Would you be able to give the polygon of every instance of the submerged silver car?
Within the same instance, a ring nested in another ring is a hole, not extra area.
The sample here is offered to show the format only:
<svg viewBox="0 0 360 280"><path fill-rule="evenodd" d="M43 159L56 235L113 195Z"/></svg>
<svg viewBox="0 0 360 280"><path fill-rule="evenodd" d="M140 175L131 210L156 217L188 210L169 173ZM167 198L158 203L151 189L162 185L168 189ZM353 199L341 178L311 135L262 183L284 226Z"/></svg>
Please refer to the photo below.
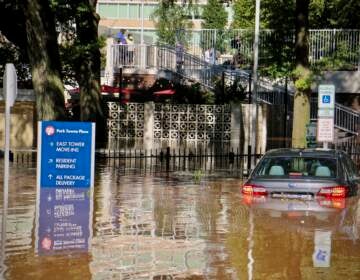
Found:
<svg viewBox="0 0 360 280"><path fill-rule="evenodd" d="M357 168L351 158L344 152L339 150L323 149L275 149L267 152L261 159L255 167L249 178L242 187L242 193L246 195L264 196L268 196L272 198L279 198L312 199L316 197L337 198L341 198L356 195L358 192L358 185L360 181Z"/></svg>

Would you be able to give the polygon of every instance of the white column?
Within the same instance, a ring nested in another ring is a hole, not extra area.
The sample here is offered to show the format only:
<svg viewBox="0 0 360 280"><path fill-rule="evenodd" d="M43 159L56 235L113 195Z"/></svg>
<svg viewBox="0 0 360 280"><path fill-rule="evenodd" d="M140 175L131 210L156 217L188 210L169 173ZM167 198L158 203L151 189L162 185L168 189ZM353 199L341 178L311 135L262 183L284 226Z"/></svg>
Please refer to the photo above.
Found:
<svg viewBox="0 0 360 280"><path fill-rule="evenodd" d="M153 144L154 124L154 116L155 106L154 102L148 102L144 104L144 136L143 134L144 148L146 152L146 153L153 148Z"/></svg>
<svg viewBox="0 0 360 280"><path fill-rule="evenodd" d="M231 104L231 144L230 142L231 148L233 148L235 152L237 148L240 148L240 144L242 124L242 119L241 104Z"/></svg>
<svg viewBox="0 0 360 280"><path fill-rule="evenodd" d="M115 62L113 53L113 49L114 39L110 37L111 38L107 38L106 43L107 52L106 53L106 60L105 73L105 77L109 77L106 81L107 84L112 86L113 85L114 77L114 72Z"/></svg>

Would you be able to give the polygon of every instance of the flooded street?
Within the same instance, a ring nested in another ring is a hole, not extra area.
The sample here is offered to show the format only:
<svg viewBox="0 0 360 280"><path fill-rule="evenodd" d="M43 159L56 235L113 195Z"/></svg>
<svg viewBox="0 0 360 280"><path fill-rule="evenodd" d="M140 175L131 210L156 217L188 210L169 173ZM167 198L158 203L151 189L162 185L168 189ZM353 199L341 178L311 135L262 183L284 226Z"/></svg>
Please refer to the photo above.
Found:
<svg viewBox="0 0 360 280"><path fill-rule="evenodd" d="M344 200L303 201L299 200L272 200L259 197L243 197L240 192L241 180L227 172L195 171L184 170L171 172L142 172L136 169L124 169L98 161L96 168L94 199L88 208L81 206L82 211L73 213L78 223L85 222L85 226L72 232L81 232L81 246L68 246L65 250L55 249L65 245L43 237L42 226L48 233L54 229L48 220L42 220L38 213L44 206L37 205L36 168L11 166L9 205L7 216L5 249L1 253L1 270L3 279L360 279L360 205L358 197ZM45 195L44 203L50 202L51 192ZM4 183L1 175L0 184Z"/></svg>

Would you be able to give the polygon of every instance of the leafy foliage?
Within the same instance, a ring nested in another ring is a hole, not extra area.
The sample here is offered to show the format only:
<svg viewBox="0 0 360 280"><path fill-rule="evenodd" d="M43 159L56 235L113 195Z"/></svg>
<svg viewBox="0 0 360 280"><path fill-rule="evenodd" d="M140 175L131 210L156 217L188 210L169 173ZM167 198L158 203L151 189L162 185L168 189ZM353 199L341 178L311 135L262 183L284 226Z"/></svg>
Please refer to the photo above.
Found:
<svg viewBox="0 0 360 280"><path fill-rule="evenodd" d="M358 12L360 8L360 1L356 0L312 0L310 3L310 14L309 18L310 22L310 28L329 28L356 29L360 28L360 15Z"/></svg>
<svg viewBox="0 0 360 280"><path fill-rule="evenodd" d="M247 98L246 87L244 87L239 78L234 79L236 80L230 81L223 81L222 79L218 79L215 84L216 84L215 89L215 103L218 104L223 104L231 102L240 103L244 101Z"/></svg>
<svg viewBox="0 0 360 280"><path fill-rule="evenodd" d="M28 63L25 63L26 59L27 59L23 52L21 52L19 48L12 43L5 39L0 32L0 84L2 84L2 80L4 75L5 67L6 63L13 63L17 71L17 75L19 83L18 82L20 88L32 88L32 84L30 71Z"/></svg>
<svg viewBox="0 0 360 280"><path fill-rule="evenodd" d="M224 30L227 23L227 18L228 16L223 4L216 0L209 0L207 4L203 8L202 17L204 21L202 23L202 29L215 29L217 33L215 37L217 39L214 43L217 51L223 51L225 47L224 41L223 40ZM207 38L206 34L202 33L201 42L202 49L206 50L210 47L207 44Z"/></svg>
<svg viewBox="0 0 360 280"><path fill-rule="evenodd" d="M313 81L314 77L312 72L308 69L303 67L299 65L299 66L295 67L297 68L292 72L292 76L295 82L295 86L297 90L298 91L302 93L307 91L311 88L311 84Z"/></svg>
<svg viewBox="0 0 360 280"><path fill-rule="evenodd" d="M360 46L353 50L349 49L347 42L340 42L337 46L337 48L332 52L330 56L324 57L317 61L311 68L316 73L320 73L322 69L326 69L329 71L343 70L348 71L355 71L353 64L348 62L350 57L358 57L360 48Z"/></svg>
<svg viewBox="0 0 360 280"><path fill-rule="evenodd" d="M249 28L254 27L255 5L255 1L251 0L236 0L234 3L233 7L234 11L234 16L232 26L232 28Z"/></svg>
<svg viewBox="0 0 360 280"><path fill-rule="evenodd" d="M164 0L160 0L157 7L151 16L155 23L157 38L158 36L158 43L163 44L175 45L178 41L185 45L189 38L187 36L186 29L190 29L192 27L192 23L189 19L191 12L195 7L191 1L182 5L178 4L174 1Z"/></svg>
<svg viewBox="0 0 360 280"><path fill-rule="evenodd" d="M228 16L226 11L223 5L217 0L208 0L208 2L203 8L202 17L204 21L202 23L202 28L207 29L224 29L226 25Z"/></svg>

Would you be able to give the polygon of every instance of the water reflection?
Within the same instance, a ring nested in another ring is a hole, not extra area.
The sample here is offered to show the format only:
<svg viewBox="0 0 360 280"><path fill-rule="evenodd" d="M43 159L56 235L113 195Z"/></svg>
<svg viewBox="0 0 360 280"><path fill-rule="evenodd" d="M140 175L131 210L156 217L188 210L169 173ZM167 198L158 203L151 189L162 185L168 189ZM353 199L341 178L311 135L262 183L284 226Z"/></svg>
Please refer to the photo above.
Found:
<svg viewBox="0 0 360 280"><path fill-rule="evenodd" d="M58 253L64 253L64 251L79 252L87 252L90 246L92 227L92 197L89 188L69 188L41 187L38 193L39 196L37 200L38 206L36 224L36 232L35 251L40 255L44 255Z"/></svg>
<svg viewBox="0 0 360 280"><path fill-rule="evenodd" d="M232 262L237 269L237 275L249 279L273 277L283 279L338 279L342 276L351 279L358 279L360 266L354 259L359 260L359 198L314 201L270 199L263 197L242 196L246 209L239 207L242 211L241 219L245 222L237 221L233 225L243 224L249 220L248 228L233 227L229 236L228 243ZM248 248L246 254L241 248Z"/></svg>
<svg viewBox="0 0 360 280"><path fill-rule="evenodd" d="M41 195L44 204L39 205L39 220L36 216L36 193L35 170L12 166L7 226L5 279L45 279L49 278L86 279L279 279L360 279L360 247L359 237L360 223L359 198L328 201L270 200L260 197L245 197L240 195L238 179L218 176L226 173L206 172L199 178L189 171L145 173L123 172L116 167L97 163L96 170L93 210L86 204L88 197L71 191L69 196L63 193L49 207L48 196L57 198L53 190L45 190ZM82 231L78 227L62 228L64 236L47 235L47 226L55 232L59 221L54 218L49 219L47 210L51 209L53 214L56 205L71 204L64 197L81 198L85 205L78 208L74 200L74 215L70 215L65 223L81 225ZM82 232L85 242L81 248L46 247L50 250L41 247L45 235L52 240L74 233Z"/></svg>
<svg viewBox="0 0 360 280"><path fill-rule="evenodd" d="M314 235L314 252L312 257L313 259L313 266L316 267L330 267L331 251L331 237L332 231L329 231L315 230Z"/></svg>

